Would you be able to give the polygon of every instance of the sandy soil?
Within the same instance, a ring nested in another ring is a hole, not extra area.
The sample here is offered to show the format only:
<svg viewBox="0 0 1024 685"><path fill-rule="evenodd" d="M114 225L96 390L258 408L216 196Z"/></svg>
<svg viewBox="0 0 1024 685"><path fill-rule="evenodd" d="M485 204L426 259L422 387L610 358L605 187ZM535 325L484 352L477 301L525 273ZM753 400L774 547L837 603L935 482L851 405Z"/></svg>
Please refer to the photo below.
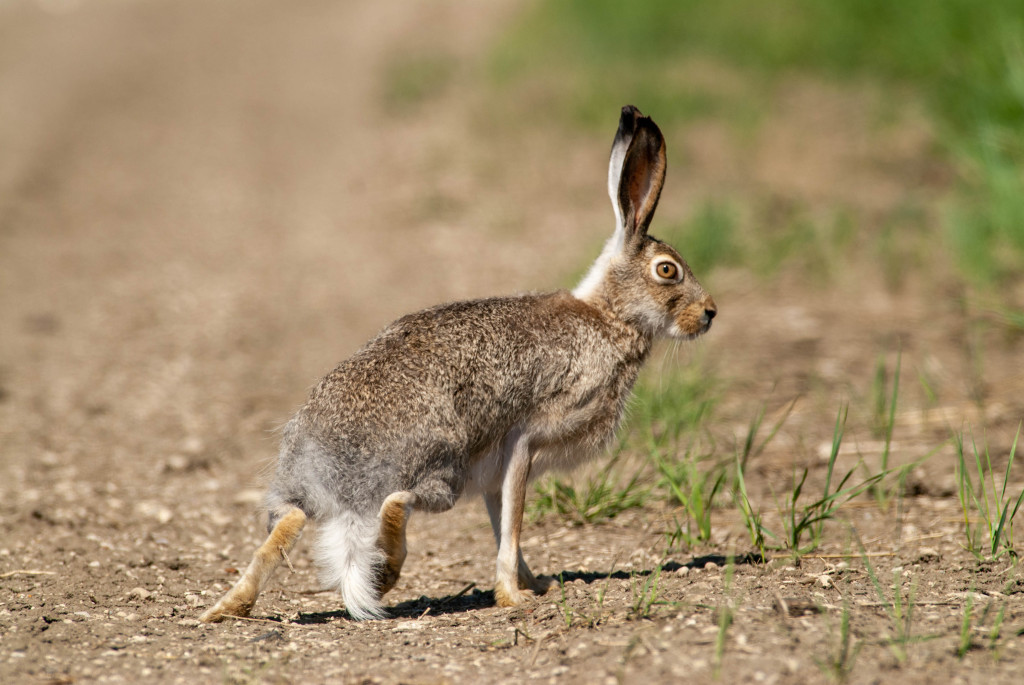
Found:
<svg viewBox="0 0 1024 685"><path fill-rule="evenodd" d="M741 563L726 574L726 554L750 551L737 510L717 511L712 544L664 552L672 509L656 503L604 523L580 526L552 517L530 524L523 547L534 568L566 581L536 603L510 611L492 606L493 541L479 502L411 524L410 555L387 621L351 623L335 594L319 592L305 545L260 601L252 620L205 626L195 619L235 578L263 533L257 506L279 427L302 401L310 384L390 320L408 310L451 299L556 287L600 244L610 223L604 190L606 142L559 130L536 117L503 129L478 74L489 45L520 7L517 2L459 3L113 1L98 3L51 0L0 4L0 598L0 682L502 682L531 679L571 682L821 682L838 653L842 607L850 607L855 654L852 682L1017 682L1024 663L1024 578L1008 561L980 564L964 549L949 445L911 473L911 496L885 513L869 501L846 507L847 524L829 523L820 556ZM767 281L725 269L706 279L723 313L702 345L658 355L655 372L695 363L721 380L720 422L710 430L726 455L763 402L771 415L801 397L777 439L752 465L751 495L772 515L772 491L787 487L794 466L810 465L817 486L838 402L853 404L843 466L879 455L866 407L876 360L902 351L906 383L892 452L900 465L922 457L967 421L984 428L999 466L1023 415L1021 345L982 304L970 303L940 274L890 287L878 265L866 259L821 289L787 273ZM711 121L671 135L686 163L670 174L662 215L729 186L814 208L844 203L879 224L909 198L926 205L941 195L949 175L932 157L929 129L912 112L883 132L873 129L871 92L794 81L750 149ZM398 64L439 51L456 66L439 91L403 109L387 107L388 76ZM884 583L898 577L915 606L907 644L892 645L896 629L859 556L848 560L852 523ZM956 652L967 597L974 605L971 650L960 660ZM1000 637L989 646L998 608L1004 607ZM719 645L723 611L733 618Z"/></svg>

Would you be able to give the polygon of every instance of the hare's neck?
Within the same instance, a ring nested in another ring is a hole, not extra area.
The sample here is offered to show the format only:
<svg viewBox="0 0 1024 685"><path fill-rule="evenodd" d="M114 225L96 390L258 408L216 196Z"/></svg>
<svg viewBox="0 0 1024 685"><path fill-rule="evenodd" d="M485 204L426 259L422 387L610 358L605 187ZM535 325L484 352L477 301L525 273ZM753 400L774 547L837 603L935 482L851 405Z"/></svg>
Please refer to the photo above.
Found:
<svg viewBox="0 0 1024 685"><path fill-rule="evenodd" d="M645 361L651 350L655 335L653 331L648 328L626 318L608 295L604 288L600 288L584 298L576 297L597 312L605 325L609 337L622 352L626 363L636 363L638 367Z"/></svg>
<svg viewBox="0 0 1024 685"><path fill-rule="evenodd" d="M638 370L650 353L653 344L654 336L653 332L649 331L622 317L608 301L602 298L595 302L590 302L591 306L599 311L605 323L610 338L622 352L624 360L627 365L635 365Z"/></svg>
<svg viewBox="0 0 1024 685"><path fill-rule="evenodd" d="M617 343L624 353L626 362L636 366L637 372L649 355L653 345L653 335L616 319L617 324L621 326Z"/></svg>

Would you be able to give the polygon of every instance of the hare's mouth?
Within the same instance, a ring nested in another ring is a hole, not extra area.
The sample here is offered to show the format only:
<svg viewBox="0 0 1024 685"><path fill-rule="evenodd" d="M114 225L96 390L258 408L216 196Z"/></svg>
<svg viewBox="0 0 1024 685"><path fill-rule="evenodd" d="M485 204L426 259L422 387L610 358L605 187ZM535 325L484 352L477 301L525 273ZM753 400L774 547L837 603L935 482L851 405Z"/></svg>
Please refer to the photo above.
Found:
<svg viewBox="0 0 1024 685"><path fill-rule="evenodd" d="M701 308L690 307L675 318L667 332L670 337L681 339L694 339L706 333L710 328L717 311L714 307L699 307Z"/></svg>
<svg viewBox="0 0 1024 685"><path fill-rule="evenodd" d="M711 326L710 320L706 322L700 322L695 324L690 322L684 326L677 321L670 326L667 332L668 336L675 339L686 340L692 340L698 338L709 330Z"/></svg>
<svg viewBox="0 0 1024 685"><path fill-rule="evenodd" d="M710 329L713 320L717 314L717 308L714 303L709 297L705 297L703 301L689 305L683 311L679 312L669 330L669 335L677 338L692 339L704 334Z"/></svg>

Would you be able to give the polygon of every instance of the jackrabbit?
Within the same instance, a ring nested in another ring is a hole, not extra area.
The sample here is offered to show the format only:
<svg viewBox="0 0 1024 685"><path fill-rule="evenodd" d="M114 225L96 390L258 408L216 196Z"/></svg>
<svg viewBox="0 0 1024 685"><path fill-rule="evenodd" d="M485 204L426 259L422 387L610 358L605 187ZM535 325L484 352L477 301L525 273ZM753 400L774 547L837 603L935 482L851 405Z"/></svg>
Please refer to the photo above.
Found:
<svg viewBox="0 0 1024 685"><path fill-rule="evenodd" d="M692 339L708 330L717 309L677 251L646 234L663 186L666 168L665 142L656 124L633 106L623 107L610 158L608 188L616 219L615 231L585 278L573 291L476 300L438 306L400 318L320 381L305 404L285 428L275 476L266 497L269 535L236 585L201 617L204 622L248 614L272 573L286 558L309 518L319 524L314 557L325 586L340 590L349 614L356 619L383 618L382 596L395 586L406 555L406 524L413 511L442 512L468 491L482 494L498 546L495 597L498 606L514 606L547 587L530 573L519 546L527 482L550 467L570 467L598 451L611 439L639 371L658 335Z"/></svg>

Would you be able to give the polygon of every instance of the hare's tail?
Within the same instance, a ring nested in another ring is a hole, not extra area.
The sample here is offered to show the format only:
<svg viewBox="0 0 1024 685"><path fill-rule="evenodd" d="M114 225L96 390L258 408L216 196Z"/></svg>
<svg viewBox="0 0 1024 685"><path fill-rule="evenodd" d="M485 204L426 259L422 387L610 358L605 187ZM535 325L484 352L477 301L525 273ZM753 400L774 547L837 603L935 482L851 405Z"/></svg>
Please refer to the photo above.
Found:
<svg viewBox="0 0 1024 685"><path fill-rule="evenodd" d="M314 554L323 584L340 592L351 617L358 620L383 618L387 615L380 601L380 576L387 562L386 555L377 544L380 525L378 517L372 513L363 514L347 511L319 521L317 539L314 545Z"/></svg>

